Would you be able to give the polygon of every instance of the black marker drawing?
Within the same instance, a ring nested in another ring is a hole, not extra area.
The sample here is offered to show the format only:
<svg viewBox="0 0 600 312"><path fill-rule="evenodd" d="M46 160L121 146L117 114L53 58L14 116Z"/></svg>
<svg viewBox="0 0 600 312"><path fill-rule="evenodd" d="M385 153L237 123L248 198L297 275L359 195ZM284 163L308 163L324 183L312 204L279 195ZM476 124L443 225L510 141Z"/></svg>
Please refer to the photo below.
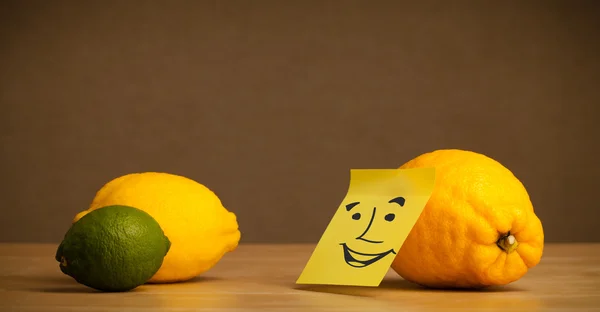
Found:
<svg viewBox="0 0 600 312"><path fill-rule="evenodd" d="M349 265L356 268L364 268L380 260L389 254L396 254L396 252L392 249L379 253L363 253L352 249L347 245L348 241L340 244L343 249L344 260ZM357 237L354 239L373 244L380 244L384 242L377 240L371 237L366 237L373 224L373 222L377 216L377 207L373 207L368 224L363 232ZM402 197L397 197L390 200L388 203L393 203L403 207L405 203L405 199ZM395 213L388 213L382 218L388 222L392 222L395 218ZM351 212L351 210L360 204L360 202L353 202L346 205L346 211ZM362 218L361 212L356 212L351 215L352 219L357 221ZM361 260L357 259L357 257L365 259Z"/></svg>

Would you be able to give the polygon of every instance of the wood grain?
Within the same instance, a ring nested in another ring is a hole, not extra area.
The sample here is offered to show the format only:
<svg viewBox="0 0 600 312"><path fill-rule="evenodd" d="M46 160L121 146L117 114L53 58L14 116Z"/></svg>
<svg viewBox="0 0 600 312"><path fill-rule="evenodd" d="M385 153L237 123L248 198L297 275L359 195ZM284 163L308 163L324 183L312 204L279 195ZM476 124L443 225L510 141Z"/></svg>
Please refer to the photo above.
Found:
<svg viewBox="0 0 600 312"><path fill-rule="evenodd" d="M454 311L600 311L600 244L556 244L547 246L541 264L532 270L521 280L503 287L497 287L482 291L439 291L420 288L399 278L393 271L389 272L381 286L377 288L357 287L305 286L296 285L295 281L311 253L313 245L242 245L234 252L225 256L220 263L205 275L185 283L142 286L133 291L125 293L102 293L78 284L71 278L62 274L53 258L56 245L38 244L0 244L0 311L146 311L407 311L429 311L433 310Z"/></svg>

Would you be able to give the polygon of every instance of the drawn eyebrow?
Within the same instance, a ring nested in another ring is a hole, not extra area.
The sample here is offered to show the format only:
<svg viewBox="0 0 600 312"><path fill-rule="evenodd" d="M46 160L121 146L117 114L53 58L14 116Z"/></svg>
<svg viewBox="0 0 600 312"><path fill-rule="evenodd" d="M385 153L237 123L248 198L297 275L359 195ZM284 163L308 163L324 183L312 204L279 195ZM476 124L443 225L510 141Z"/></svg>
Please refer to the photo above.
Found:
<svg viewBox="0 0 600 312"><path fill-rule="evenodd" d="M361 202L354 202L346 205L346 210L349 211Z"/></svg>
<svg viewBox="0 0 600 312"><path fill-rule="evenodd" d="M397 197L389 201L389 203L395 203L401 206L402 207L403 207L405 203L405 199L402 197Z"/></svg>

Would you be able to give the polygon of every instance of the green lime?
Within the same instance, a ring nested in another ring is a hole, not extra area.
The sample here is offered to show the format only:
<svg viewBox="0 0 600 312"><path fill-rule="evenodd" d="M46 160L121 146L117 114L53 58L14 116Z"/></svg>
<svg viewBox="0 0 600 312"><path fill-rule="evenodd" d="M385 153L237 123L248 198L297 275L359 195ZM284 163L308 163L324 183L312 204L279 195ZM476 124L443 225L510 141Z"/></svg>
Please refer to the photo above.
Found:
<svg viewBox="0 0 600 312"><path fill-rule="evenodd" d="M171 244L156 220L146 212L132 207L115 205L105 207L92 211L73 224L66 234L56 253L55 259L60 263L59 267L63 273L73 278L79 283L98 290L114 292L131 290L147 282L161 267L163 260L170 248Z"/></svg>

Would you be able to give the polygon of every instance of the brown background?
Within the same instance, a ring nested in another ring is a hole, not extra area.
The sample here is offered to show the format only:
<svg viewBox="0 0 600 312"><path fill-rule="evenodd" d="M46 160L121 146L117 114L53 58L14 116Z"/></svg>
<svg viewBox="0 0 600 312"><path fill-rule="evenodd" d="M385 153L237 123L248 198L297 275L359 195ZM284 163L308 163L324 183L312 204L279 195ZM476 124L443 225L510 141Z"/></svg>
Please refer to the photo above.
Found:
<svg viewBox="0 0 600 312"><path fill-rule="evenodd" d="M445 1L415 5L378 1L134 1L0 1L0 87L1 197L0 241L59 242L76 212L86 208L98 188L110 179L130 172L163 171L185 175L212 188L238 217L245 242L316 242L346 190L350 168L395 168L420 153L442 148L470 149L490 155L509 167L527 186L549 241L600 241L598 191L600 55L600 11L594 1L476 2L454 6Z"/></svg>

